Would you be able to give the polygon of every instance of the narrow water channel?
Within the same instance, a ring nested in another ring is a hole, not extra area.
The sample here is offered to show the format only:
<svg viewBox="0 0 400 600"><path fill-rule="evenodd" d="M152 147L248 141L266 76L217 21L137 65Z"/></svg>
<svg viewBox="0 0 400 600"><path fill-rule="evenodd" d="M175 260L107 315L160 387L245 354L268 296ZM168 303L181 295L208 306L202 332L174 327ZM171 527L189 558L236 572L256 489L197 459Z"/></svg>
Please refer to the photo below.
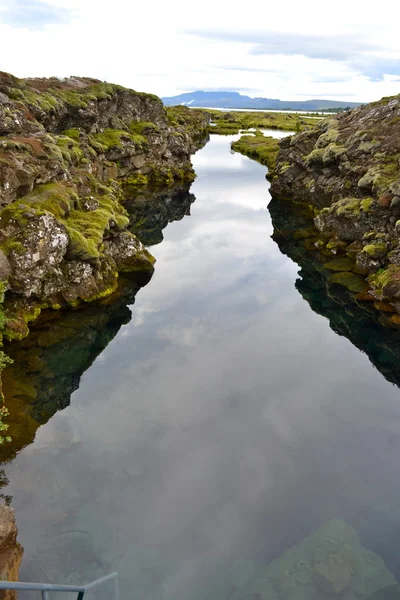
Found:
<svg viewBox="0 0 400 600"><path fill-rule="evenodd" d="M142 600L230 600L233 588L246 599L246 581L256 568L265 565L330 519L342 519L357 531L363 545L380 555L398 578L400 573L400 393L349 340L333 332L327 319L311 310L295 287L299 267L281 252L271 237L273 229L267 206L270 199L264 167L229 150L233 137L216 136L192 159L198 176L190 191L196 197L187 216L164 229L164 240L152 250L158 261L152 281L137 294L131 318L89 368L71 398L71 404L38 429L34 443L27 445L5 469L19 530L19 539L25 550L20 580L84 583L116 569L121 575L121 597Z"/></svg>

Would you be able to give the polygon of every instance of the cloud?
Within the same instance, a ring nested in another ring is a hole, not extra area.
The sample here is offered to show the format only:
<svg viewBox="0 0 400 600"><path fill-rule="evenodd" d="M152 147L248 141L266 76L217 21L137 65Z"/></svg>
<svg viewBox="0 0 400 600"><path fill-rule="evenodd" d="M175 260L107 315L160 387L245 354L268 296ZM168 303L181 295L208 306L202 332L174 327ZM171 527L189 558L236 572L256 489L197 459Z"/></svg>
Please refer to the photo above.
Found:
<svg viewBox="0 0 400 600"><path fill-rule="evenodd" d="M10 2L0 4L0 23L8 25L14 28L24 28L32 30L41 30L49 25L63 25L68 23L71 19L71 12L64 8L38 0L13 0Z"/></svg>
<svg viewBox="0 0 400 600"><path fill-rule="evenodd" d="M326 59L344 61L358 57L360 53L382 50L381 47L359 34L344 35L339 37L331 35L318 36L305 34L285 33L273 31L257 32L230 32L214 30L204 31L191 30L186 33L193 35L218 40L252 44L251 54L258 55L267 54L302 55L311 58Z"/></svg>
<svg viewBox="0 0 400 600"><path fill-rule="evenodd" d="M382 81L385 74L400 74L400 63L398 58L393 57L393 52L390 48L376 42L359 33L349 33L338 35L321 35L305 34L271 31L236 32L210 29L212 30L189 30L185 32L194 36L218 41L247 44L251 46L248 53L253 56L303 56L312 60L327 60L346 64L349 68L366 76L372 81Z"/></svg>

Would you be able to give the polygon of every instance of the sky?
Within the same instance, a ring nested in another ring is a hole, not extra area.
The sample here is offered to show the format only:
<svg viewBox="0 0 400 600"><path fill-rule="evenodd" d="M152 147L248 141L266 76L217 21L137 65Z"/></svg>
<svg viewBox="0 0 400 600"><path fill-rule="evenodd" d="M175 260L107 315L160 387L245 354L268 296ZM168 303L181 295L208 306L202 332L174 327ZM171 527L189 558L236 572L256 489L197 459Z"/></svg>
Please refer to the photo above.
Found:
<svg viewBox="0 0 400 600"><path fill-rule="evenodd" d="M397 3L393 0L386 0L380 11L378 4L365 0L336 0L333 4L308 0L301 2L290 0L272 2L251 0L237 4L213 0L191 3L186 0L31 0L0 0L0 69L20 77L77 75L88 76L163 96L170 96L194 90L218 90L237 91L250 96L297 100L316 98L356 101L370 101L400 92L400 38L398 34Z"/></svg>

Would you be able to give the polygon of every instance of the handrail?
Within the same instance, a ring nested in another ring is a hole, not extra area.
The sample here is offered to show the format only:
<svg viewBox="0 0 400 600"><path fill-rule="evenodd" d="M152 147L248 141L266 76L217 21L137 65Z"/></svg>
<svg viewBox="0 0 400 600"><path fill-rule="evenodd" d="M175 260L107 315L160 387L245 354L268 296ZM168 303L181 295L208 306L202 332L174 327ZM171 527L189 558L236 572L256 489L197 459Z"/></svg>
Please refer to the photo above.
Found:
<svg viewBox="0 0 400 600"><path fill-rule="evenodd" d="M114 580L114 588L115 600L118 600L119 595L118 574L119 573L115 572L82 586L39 583L13 582L11 581L0 581L0 590L14 590L37 591L42 591L42 600L49 600L49 596L48 592L52 591L69 592L74 592L78 593L77 600L83 600L84 595L87 591L96 587L110 580Z"/></svg>

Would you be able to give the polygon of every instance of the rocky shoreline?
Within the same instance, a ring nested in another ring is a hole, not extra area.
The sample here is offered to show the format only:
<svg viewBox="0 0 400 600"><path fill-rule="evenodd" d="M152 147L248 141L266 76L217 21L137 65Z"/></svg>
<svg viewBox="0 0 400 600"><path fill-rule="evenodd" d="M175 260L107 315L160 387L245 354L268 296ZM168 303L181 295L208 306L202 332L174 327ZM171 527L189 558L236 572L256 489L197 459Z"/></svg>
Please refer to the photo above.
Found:
<svg viewBox="0 0 400 600"><path fill-rule="evenodd" d="M271 193L273 197L282 201L290 200L295 204L307 205L314 211L314 222L318 231L317 248L332 260L332 281L358 293L357 300L373 303L378 310L391 314L390 322L397 327L400 323L400 163L400 97L396 96L354 109L318 123L315 129L282 140L271 185Z"/></svg>
<svg viewBox="0 0 400 600"><path fill-rule="evenodd" d="M0 73L0 273L2 302L0 327L4 340L20 340L28 335L30 322L35 320L44 308L62 309L105 298L117 292L119 275L147 278L153 272L155 260L133 232L136 226L135 214L129 214L129 207L137 196L174 185L191 183L195 176L189 157L206 141L209 118L206 112L179 107L165 109L160 98L89 78L49 79L18 79L6 73Z"/></svg>

